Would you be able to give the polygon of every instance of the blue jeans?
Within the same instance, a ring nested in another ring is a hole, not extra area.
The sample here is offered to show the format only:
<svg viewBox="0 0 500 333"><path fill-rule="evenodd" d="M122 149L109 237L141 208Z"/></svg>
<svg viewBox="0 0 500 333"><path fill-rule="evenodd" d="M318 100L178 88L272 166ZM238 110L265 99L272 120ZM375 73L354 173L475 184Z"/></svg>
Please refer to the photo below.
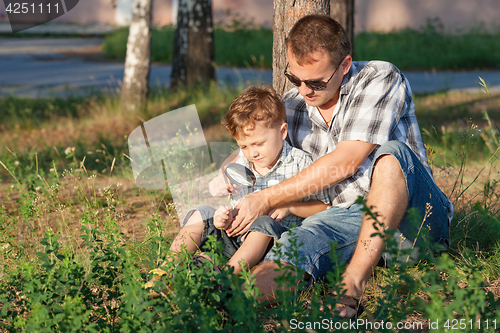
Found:
<svg viewBox="0 0 500 333"><path fill-rule="evenodd" d="M199 248L207 250L205 246L209 236L213 236L216 237L217 241L223 243L223 253L226 257L231 258L241 246L249 232L257 232L267 236L273 238L275 242L279 239L282 233L289 229L272 219L270 216L263 216L259 217L253 221L249 229L244 235L229 237L225 231L218 229L214 226L214 215L216 210L212 207L205 205L200 205L188 211L185 216L182 225L186 223L195 211L199 212L202 218L203 224L203 231Z"/></svg>
<svg viewBox="0 0 500 333"><path fill-rule="evenodd" d="M280 260L297 266L312 276L312 283L325 277L326 273L334 268L336 264L330 261L329 254L331 252L330 241L337 243L336 253L340 262L349 262L354 252L364 213L360 211L361 205L354 204L347 208L333 207L305 219L300 226L294 229L292 233L284 232L278 242L282 245L280 252L270 250L263 260ZM375 162L383 155L392 155L398 160L406 183L409 199L408 208L415 208L423 218L428 204L432 207L431 214L427 216L423 225L411 225L407 213L402 220L396 233L403 235L401 244L401 248L411 248L419 229L424 228L429 230L430 241L441 244L445 247L449 247L449 230L453 208L448 198L443 194L418 158L405 143L397 141L392 141L380 146L375 154L374 161L369 171L370 180ZM287 258L284 254L291 251L291 241L295 237L299 246L299 258L304 258L297 263L293 258Z"/></svg>

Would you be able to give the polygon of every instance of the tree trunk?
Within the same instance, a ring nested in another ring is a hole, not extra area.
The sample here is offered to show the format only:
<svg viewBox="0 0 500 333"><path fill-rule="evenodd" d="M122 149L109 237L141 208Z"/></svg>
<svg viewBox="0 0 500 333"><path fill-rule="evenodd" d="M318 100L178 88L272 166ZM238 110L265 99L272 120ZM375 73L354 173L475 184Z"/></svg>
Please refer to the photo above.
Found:
<svg viewBox="0 0 500 333"><path fill-rule="evenodd" d="M132 6L132 20L129 31L125 64L125 69L122 89L120 103L122 109L128 111L137 111L146 108L148 89L148 78L150 70L151 15L151 0L134 0Z"/></svg>
<svg viewBox="0 0 500 333"><path fill-rule="evenodd" d="M179 85L192 86L199 82L206 82L215 79L213 35L212 12L212 0L179 0L178 9L177 26L174 39L174 51L172 65L172 86L175 87Z"/></svg>
<svg viewBox="0 0 500 333"><path fill-rule="evenodd" d="M351 43L351 49L350 54L354 59L354 0L330 0L330 16L342 25L342 26L346 31L348 37Z"/></svg>
<svg viewBox="0 0 500 333"><path fill-rule="evenodd" d="M321 14L330 15L330 0L274 0L273 35L273 86L277 93L281 95L293 87L288 81L283 74L286 68L288 63L286 51L285 38L295 23L304 16L311 14Z"/></svg>

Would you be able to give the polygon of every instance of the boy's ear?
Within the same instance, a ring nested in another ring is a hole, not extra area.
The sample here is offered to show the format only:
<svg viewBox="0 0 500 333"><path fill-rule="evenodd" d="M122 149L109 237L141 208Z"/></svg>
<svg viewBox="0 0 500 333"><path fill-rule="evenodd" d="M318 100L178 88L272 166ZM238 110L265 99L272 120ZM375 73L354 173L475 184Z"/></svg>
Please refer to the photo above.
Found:
<svg viewBox="0 0 500 333"><path fill-rule="evenodd" d="M287 133L288 125L286 122L282 124L280 129L280 133L282 137L282 141L283 139L284 141L287 136Z"/></svg>

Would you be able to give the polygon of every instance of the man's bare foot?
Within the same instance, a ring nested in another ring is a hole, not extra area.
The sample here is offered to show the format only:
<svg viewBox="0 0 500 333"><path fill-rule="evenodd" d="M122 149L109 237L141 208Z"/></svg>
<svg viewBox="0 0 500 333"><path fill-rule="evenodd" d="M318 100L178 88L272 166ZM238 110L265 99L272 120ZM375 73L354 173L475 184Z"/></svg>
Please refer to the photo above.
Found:
<svg viewBox="0 0 500 333"><path fill-rule="evenodd" d="M357 319L364 311L364 306L361 304L360 299L347 295L343 295L338 303L337 302L336 310L340 312L339 315L344 318ZM334 294L333 297L337 297Z"/></svg>
<svg viewBox="0 0 500 333"><path fill-rule="evenodd" d="M344 295L337 301L335 309L339 312L339 316L344 318L357 319L364 311L364 307L361 303L359 298L347 295ZM322 305L320 307L320 312L325 312L324 303L325 304L326 297L329 297L335 300L337 299L337 295L334 291L330 291L325 294L321 299ZM327 305L328 309L332 311L331 305ZM310 309L310 303L307 308Z"/></svg>

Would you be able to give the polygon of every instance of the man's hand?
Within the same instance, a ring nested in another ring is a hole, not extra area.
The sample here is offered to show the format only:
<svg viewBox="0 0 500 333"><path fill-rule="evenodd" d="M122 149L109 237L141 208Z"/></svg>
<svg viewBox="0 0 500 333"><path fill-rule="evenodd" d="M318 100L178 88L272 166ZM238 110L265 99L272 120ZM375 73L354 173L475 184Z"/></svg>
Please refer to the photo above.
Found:
<svg viewBox="0 0 500 333"><path fill-rule="evenodd" d="M285 207L281 207L271 210L268 215L272 218L277 222L281 221L282 219L291 214L289 207L283 206Z"/></svg>
<svg viewBox="0 0 500 333"><path fill-rule="evenodd" d="M229 227L226 231L229 236L236 236L241 235L247 232L251 224L255 219L259 217L267 214L270 208L268 202L263 194L264 191L249 193L236 207L239 210L237 215Z"/></svg>

